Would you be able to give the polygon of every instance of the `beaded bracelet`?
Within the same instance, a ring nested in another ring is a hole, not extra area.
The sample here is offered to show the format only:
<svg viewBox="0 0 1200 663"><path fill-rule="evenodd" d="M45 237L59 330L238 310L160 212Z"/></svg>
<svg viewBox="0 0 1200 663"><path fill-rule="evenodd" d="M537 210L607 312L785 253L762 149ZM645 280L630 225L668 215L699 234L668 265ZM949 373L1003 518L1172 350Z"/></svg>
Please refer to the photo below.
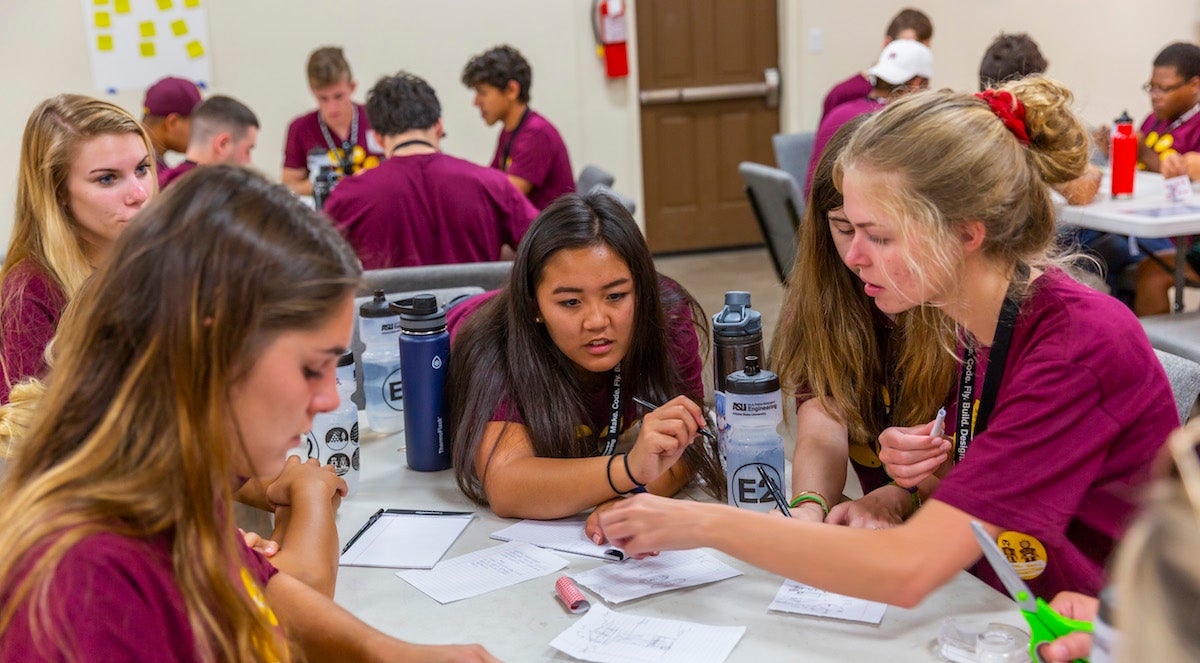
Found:
<svg viewBox="0 0 1200 663"><path fill-rule="evenodd" d="M824 496L817 492L813 491L802 491L793 497L789 505L794 508L804 502L812 502L818 504L821 508L825 516L828 516L829 510L828 502Z"/></svg>

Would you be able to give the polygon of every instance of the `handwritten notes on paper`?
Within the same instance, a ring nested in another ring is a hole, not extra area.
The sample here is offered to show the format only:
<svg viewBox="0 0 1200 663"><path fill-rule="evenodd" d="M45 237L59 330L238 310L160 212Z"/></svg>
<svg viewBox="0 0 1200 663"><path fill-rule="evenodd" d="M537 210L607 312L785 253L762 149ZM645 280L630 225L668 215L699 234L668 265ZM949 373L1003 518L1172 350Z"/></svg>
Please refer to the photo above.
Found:
<svg viewBox="0 0 1200 663"><path fill-rule="evenodd" d="M587 614L551 642L551 646L577 659L599 663L720 663L724 661L745 632L745 627L717 627L682 621L621 614L610 610L602 605L595 605Z"/></svg>
<svg viewBox="0 0 1200 663"><path fill-rule="evenodd" d="M791 580L785 580L769 608L771 610L850 621L876 624L880 623L886 609L886 604L831 593Z"/></svg>
<svg viewBox="0 0 1200 663"><path fill-rule="evenodd" d="M557 571L568 565L566 560L554 554L532 545L518 542L510 542L505 544L473 552L441 562L431 570L413 570L397 572L398 576L440 603L444 604L479 595L513 585Z"/></svg>
<svg viewBox="0 0 1200 663"><path fill-rule="evenodd" d="M630 560L618 565L604 565L590 570L569 574L575 580L611 603L619 603L661 592L715 582L742 575L740 571L722 562L712 555L701 550L684 551L666 551L657 556L638 560Z"/></svg>
<svg viewBox="0 0 1200 663"><path fill-rule="evenodd" d="M624 552L616 547L597 545L585 535L585 517L577 516L569 518L545 521L531 520L523 520L492 534L490 538L506 541L521 541L545 548L613 561L625 560Z"/></svg>

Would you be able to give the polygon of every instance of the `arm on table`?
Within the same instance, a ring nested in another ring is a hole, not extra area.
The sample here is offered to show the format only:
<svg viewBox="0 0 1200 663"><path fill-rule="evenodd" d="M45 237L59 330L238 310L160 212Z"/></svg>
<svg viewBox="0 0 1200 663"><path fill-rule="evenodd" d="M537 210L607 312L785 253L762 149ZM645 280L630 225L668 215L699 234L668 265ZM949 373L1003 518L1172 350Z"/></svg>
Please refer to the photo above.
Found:
<svg viewBox="0 0 1200 663"><path fill-rule="evenodd" d="M802 403L797 409L797 438L792 461L792 494L809 491L818 493L829 501L828 507L832 509L841 499L846 482L849 452L848 433L846 426L826 411L817 398L813 398ZM826 515L821 507L815 502L802 502L790 510L794 518L815 522L822 522Z"/></svg>
<svg viewBox="0 0 1200 663"><path fill-rule="evenodd" d="M910 608L980 558L982 554L969 526L972 516L938 500L931 500L903 525L892 529L874 530L827 526L737 509L723 505L638 495L608 509L600 518L605 535L632 555L653 551L711 547L770 571L829 591ZM929 541L938 541L937 555L929 554ZM1000 528L984 523L990 534L998 535Z"/></svg>
<svg viewBox="0 0 1200 663"><path fill-rule="evenodd" d="M535 456L526 426L507 422L489 422L484 429L484 439L475 458L476 468L491 507L499 516L541 519L562 518L596 506L614 497L613 487L626 493L635 487L634 479L647 483L648 490L672 494L682 486L679 476L668 472L678 461L695 436L703 418L701 408L685 397L677 397L643 418L637 440L626 458L605 456L582 458L545 458Z"/></svg>
<svg viewBox="0 0 1200 663"><path fill-rule="evenodd" d="M464 663L489 663L498 660L479 645L417 645L393 638L367 625L323 595L298 580L280 572L271 577L266 586L267 599L273 610L279 617L289 637L298 643L310 660L367 661L422 661Z"/></svg>

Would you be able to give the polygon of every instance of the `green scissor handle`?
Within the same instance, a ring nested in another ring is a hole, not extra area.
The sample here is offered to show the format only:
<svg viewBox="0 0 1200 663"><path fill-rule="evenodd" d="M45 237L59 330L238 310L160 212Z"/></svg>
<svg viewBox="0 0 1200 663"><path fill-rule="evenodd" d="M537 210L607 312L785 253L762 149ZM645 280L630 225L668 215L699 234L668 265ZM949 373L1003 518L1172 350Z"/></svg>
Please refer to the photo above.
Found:
<svg viewBox="0 0 1200 663"><path fill-rule="evenodd" d="M1037 651L1040 644L1051 641L1073 632L1093 632L1093 626L1091 622L1070 619L1059 614L1041 598L1036 598L1037 611L1032 613L1022 608L1022 612L1031 628L1030 653L1033 660L1040 662L1044 660ZM1087 663L1087 659L1076 659L1074 663ZM1021 596L1017 599L1024 600Z"/></svg>

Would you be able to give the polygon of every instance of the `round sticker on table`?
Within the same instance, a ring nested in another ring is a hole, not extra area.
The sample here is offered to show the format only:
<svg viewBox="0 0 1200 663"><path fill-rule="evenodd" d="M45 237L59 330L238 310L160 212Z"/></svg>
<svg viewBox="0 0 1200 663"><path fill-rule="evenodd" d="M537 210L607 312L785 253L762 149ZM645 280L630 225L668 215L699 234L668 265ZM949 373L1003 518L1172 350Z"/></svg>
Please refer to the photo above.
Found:
<svg viewBox="0 0 1200 663"><path fill-rule="evenodd" d="M1040 576L1044 571L1048 562L1048 556L1044 545L1036 538L1030 535L1014 531L1004 531L997 538L997 545L1020 577L1025 580L1031 580Z"/></svg>

